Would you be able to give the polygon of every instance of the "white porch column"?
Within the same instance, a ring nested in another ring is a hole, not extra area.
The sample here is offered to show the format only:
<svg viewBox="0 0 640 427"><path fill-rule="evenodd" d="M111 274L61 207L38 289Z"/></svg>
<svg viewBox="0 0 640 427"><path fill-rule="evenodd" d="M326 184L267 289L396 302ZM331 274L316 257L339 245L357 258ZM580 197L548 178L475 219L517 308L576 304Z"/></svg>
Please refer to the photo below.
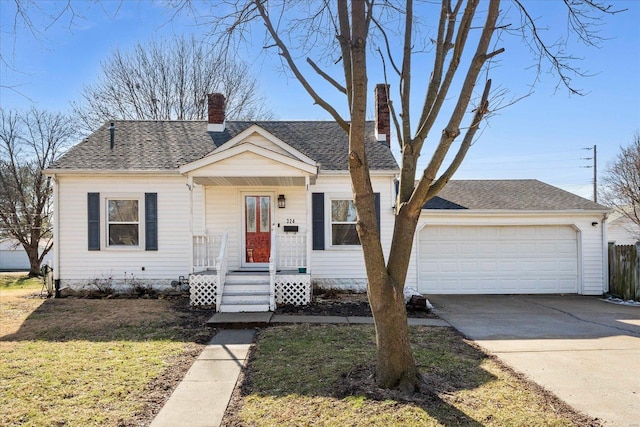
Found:
<svg viewBox="0 0 640 427"><path fill-rule="evenodd" d="M194 237L193 228L193 185L194 185L192 176L188 176L186 185L188 189L189 193L189 222L190 242L190 246L189 244L190 250L190 261L189 259L191 273L194 273L194 265L193 261L194 255L194 250L193 235Z"/></svg>
<svg viewBox="0 0 640 427"><path fill-rule="evenodd" d="M310 188L310 177L305 175L306 201L306 225L307 223L306 232L306 262L307 274L311 274L311 264L312 242L312 211L311 207L312 199L312 194Z"/></svg>

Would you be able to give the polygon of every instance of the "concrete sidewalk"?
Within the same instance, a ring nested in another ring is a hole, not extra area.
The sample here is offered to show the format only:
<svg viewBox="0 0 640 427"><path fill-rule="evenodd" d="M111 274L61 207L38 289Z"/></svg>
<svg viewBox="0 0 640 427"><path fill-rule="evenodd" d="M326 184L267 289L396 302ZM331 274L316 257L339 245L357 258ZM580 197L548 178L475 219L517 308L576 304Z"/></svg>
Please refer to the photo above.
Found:
<svg viewBox="0 0 640 427"><path fill-rule="evenodd" d="M206 323L210 326L216 327L235 328L262 327L275 324L293 324L297 323L316 324L373 324L373 317L345 316L319 316L297 315L278 315L271 312L248 313L217 313ZM408 318L408 324L411 326L433 326L450 327L451 325L442 319L432 318Z"/></svg>
<svg viewBox="0 0 640 427"><path fill-rule="evenodd" d="M231 328L222 330L215 335L199 356L151 424L151 427L219 427L236 384L240 371L245 364L247 355L255 335L255 329L237 329L250 327L265 326L272 324L292 324L296 323L317 324L373 324L373 318L367 317L276 315L269 313L216 313L208 322L210 326ZM435 326L450 327L448 323L440 319L409 318L409 325Z"/></svg>
<svg viewBox="0 0 640 427"><path fill-rule="evenodd" d="M199 356L151 424L151 427L216 427L220 425L238 378L241 369L245 364L247 355L255 335L255 330L237 329L233 330L223 330L216 334Z"/></svg>

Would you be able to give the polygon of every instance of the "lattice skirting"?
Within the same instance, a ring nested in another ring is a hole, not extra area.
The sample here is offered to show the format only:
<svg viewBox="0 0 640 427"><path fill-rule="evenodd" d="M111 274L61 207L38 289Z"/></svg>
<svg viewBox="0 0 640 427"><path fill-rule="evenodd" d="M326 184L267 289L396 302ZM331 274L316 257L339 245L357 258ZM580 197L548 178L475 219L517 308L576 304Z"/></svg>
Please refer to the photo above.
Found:
<svg viewBox="0 0 640 427"><path fill-rule="evenodd" d="M216 275L197 275L193 274L189 276L190 296L190 304L193 306L215 306L216 302L218 285L217 282L218 279Z"/></svg>
<svg viewBox="0 0 640 427"><path fill-rule="evenodd" d="M308 305L311 301L312 293L311 280L310 275L296 274L298 275L276 275L275 294L276 292L276 304Z"/></svg>

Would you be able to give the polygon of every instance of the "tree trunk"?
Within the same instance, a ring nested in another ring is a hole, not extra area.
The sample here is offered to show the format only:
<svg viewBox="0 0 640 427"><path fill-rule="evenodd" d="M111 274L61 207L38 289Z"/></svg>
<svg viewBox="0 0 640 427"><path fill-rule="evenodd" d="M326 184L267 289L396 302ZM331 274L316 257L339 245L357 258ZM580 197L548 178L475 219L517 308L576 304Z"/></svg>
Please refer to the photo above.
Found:
<svg viewBox="0 0 640 427"><path fill-rule="evenodd" d="M38 277L40 274L40 260L38 252L40 247L36 246L35 248L31 246L24 247L26 252L29 259L30 266L29 277Z"/></svg>
<svg viewBox="0 0 640 427"><path fill-rule="evenodd" d="M389 275L384 275L382 283L370 280L368 286L368 295L374 320L376 332L377 350L376 381L378 385L384 388L398 388L407 393L411 393L415 391L417 383L417 371L410 344L406 310L402 285L398 286Z"/></svg>
<svg viewBox="0 0 640 427"><path fill-rule="evenodd" d="M376 380L379 386L386 388L397 387L407 392L414 392L417 382L417 372L411 349L404 297L404 281L395 281L388 273L378 230L374 196L365 149L365 132L367 89L366 56L366 40L367 28L364 2L354 0L351 4L352 10L352 24L350 41L351 99L351 121L349 131L349 168L358 216L357 228L363 250L368 282L368 296L375 324L377 348Z"/></svg>
<svg viewBox="0 0 640 427"><path fill-rule="evenodd" d="M376 328L377 346L377 376L378 384L383 387L397 387L406 392L413 392L416 388L418 380L417 370L410 345L406 308L404 300L404 288L417 220L417 215L408 215L407 209L401 209L396 216L392 244L388 262L384 272L384 283L379 284L372 281L370 275L368 294Z"/></svg>

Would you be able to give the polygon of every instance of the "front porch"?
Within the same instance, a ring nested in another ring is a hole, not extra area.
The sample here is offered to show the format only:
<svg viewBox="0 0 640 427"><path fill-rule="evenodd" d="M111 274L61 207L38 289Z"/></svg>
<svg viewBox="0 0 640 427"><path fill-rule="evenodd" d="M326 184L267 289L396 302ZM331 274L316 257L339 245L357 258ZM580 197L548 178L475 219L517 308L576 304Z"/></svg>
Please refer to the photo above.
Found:
<svg viewBox="0 0 640 427"><path fill-rule="evenodd" d="M229 237L228 233L193 236L193 262L192 273L189 277L190 293L190 303L194 306L215 306L217 312L261 312L272 311L280 304L306 305L310 303L312 295L311 277L307 269L308 261L307 256L306 235L289 234L277 234L275 225L272 229L269 262L266 268L243 268L228 270L228 255Z"/></svg>

